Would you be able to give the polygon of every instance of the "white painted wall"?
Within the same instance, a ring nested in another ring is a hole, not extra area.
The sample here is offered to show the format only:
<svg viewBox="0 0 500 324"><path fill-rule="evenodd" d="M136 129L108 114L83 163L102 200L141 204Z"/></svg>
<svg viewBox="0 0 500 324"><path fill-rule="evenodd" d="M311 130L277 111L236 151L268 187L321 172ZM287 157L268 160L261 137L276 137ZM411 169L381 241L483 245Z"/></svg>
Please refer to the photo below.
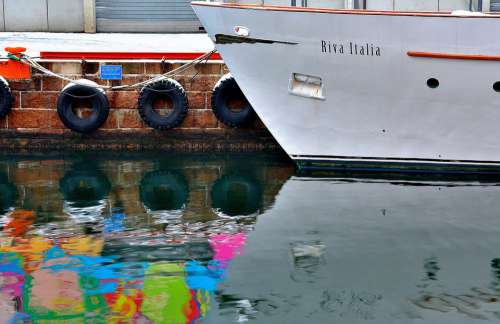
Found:
<svg viewBox="0 0 500 324"><path fill-rule="evenodd" d="M66 32L79 32L83 30L82 26L84 25L84 19L83 0L47 0L48 18L48 27L49 31Z"/></svg>
<svg viewBox="0 0 500 324"><path fill-rule="evenodd" d="M1 0L0 3L0 30L11 31L37 31L72 32L80 32L84 30L83 13L83 0Z"/></svg>
<svg viewBox="0 0 500 324"><path fill-rule="evenodd" d="M6 31L48 31L47 12L47 5L46 0L4 0L4 15Z"/></svg>
<svg viewBox="0 0 500 324"><path fill-rule="evenodd" d="M5 31L5 23L3 10L4 6L4 0L0 0L0 31Z"/></svg>

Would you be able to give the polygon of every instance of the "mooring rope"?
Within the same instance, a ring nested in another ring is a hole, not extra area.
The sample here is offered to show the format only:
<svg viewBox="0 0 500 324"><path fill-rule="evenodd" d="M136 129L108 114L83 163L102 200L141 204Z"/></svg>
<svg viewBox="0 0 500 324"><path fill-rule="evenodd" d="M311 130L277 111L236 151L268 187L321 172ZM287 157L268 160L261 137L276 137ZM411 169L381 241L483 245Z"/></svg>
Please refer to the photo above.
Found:
<svg viewBox="0 0 500 324"><path fill-rule="evenodd" d="M44 74L61 79L70 83L92 88L96 88L106 90L118 90L138 88L142 88L165 79L174 77L187 70L204 62L207 62L210 57L217 51L214 49L187 63L169 72L159 75L148 80L129 85L111 86L94 84L90 84L69 78L63 75L51 71L35 61L35 59L25 54L21 54L21 57L16 57L19 62L29 65L36 70ZM198 74L197 72L191 79L191 82Z"/></svg>

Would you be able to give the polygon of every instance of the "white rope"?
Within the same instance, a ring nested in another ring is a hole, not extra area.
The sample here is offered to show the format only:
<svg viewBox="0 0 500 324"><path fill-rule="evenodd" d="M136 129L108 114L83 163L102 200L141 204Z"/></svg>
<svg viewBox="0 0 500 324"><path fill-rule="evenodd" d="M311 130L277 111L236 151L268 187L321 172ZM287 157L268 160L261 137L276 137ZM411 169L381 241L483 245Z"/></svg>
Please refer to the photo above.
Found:
<svg viewBox="0 0 500 324"><path fill-rule="evenodd" d="M190 68L208 60L212 54L213 54L217 51L215 49L173 70L155 77L148 80L129 85L112 86L98 85L92 85L69 78L51 71L41 65L32 58L24 54L21 58L21 62L25 64L29 65L33 68L44 74L55 77L68 82L79 85L93 88L97 88L105 90L118 90L136 88L142 88L149 85L165 79L167 78L171 78L185 71Z"/></svg>

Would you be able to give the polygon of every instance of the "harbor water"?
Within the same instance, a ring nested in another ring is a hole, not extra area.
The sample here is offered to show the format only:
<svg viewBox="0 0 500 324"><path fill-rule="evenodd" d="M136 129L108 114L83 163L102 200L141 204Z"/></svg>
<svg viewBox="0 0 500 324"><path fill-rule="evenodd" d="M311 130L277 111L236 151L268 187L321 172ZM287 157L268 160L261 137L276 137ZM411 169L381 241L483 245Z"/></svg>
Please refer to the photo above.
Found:
<svg viewBox="0 0 500 324"><path fill-rule="evenodd" d="M271 155L176 155L160 153L117 155L94 153L89 155L3 156L0 163L0 323L243 323L479 323L500 321L500 180L491 178L330 173L300 174L286 157Z"/></svg>

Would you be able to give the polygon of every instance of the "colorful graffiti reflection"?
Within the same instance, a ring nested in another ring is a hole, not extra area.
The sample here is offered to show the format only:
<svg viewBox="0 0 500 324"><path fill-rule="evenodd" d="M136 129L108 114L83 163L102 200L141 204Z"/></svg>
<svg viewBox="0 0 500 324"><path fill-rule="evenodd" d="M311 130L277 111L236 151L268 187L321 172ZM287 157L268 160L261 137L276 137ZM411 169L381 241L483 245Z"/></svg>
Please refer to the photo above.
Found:
<svg viewBox="0 0 500 324"><path fill-rule="evenodd" d="M118 323L141 319L146 322L161 323L191 323L196 320L206 317L212 297L230 262L235 257L242 254L246 236L244 232L212 235L209 239L205 247L212 256L209 260L142 262L138 261L126 262L117 262L118 257L110 256L102 256L106 238L98 236L87 236L53 239L38 237L2 237L0 251L0 302L2 321L8 323L15 323L21 319L29 319L41 323L45 321L74 319Z"/></svg>
<svg viewBox="0 0 500 324"><path fill-rule="evenodd" d="M0 160L0 269L0 323L51 323L55 321L67 323L165 323L178 324L199 322L207 318L218 289L234 259L243 254L245 242L259 215L272 201L288 174L269 193L262 187L268 171L251 164L245 172L244 163L239 163L237 169L230 167L225 160L206 161L186 160L99 160L86 158L78 161L54 160Z"/></svg>

